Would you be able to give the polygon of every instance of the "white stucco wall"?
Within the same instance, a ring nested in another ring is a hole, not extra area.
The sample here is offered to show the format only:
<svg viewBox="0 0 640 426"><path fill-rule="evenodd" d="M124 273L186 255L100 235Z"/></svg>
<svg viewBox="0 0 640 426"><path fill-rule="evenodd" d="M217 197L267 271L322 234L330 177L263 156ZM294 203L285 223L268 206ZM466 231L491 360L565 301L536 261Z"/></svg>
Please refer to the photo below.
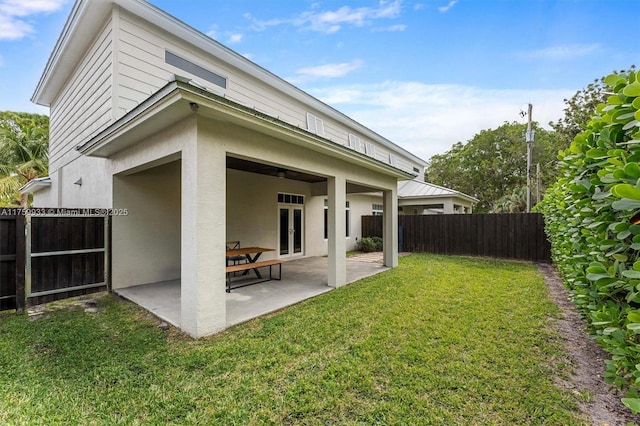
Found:
<svg viewBox="0 0 640 426"><path fill-rule="evenodd" d="M326 195L314 196L311 184L304 182L227 169L227 232L226 237L227 241L239 241L242 246L255 246L277 248L278 236L278 210L277 193L304 195L304 256L323 256L328 254L327 241L324 237L324 202ZM347 250L354 250L358 241L361 237L361 215L372 215L372 205L377 198L368 195L348 194L347 199L350 204L350 237L345 237ZM260 258L264 260L278 257L277 252L267 252ZM381 197L377 199L378 205L382 203Z"/></svg>
<svg viewBox="0 0 640 426"><path fill-rule="evenodd" d="M179 161L184 146L195 142L197 118L191 117L177 124L170 129L163 130L143 141L114 155L110 161L110 168L115 175L113 179L114 185L109 185L105 190L113 189L114 209L129 209L129 216L114 216L112 223L112 284L115 289L140 284L180 278L181 243L180 238L181 224L181 174L165 164ZM157 249L163 264L158 266L151 255L147 262L147 248L140 245L138 241L147 241L163 247L152 247L150 253ZM151 192L149 198L150 206L140 205L146 201L144 194L137 197L136 193L146 188ZM162 224L170 228L166 231L171 237L166 241L162 239L164 228L150 227L152 223ZM163 189L157 182L169 185L165 194L171 199L164 199ZM165 209L162 202L173 203L170 208ZM151 179L153 175L158 175L157 180ZM149 214L149 222L144 218ZM170 243L174 247L164 247ZM149 237L137 233L143 234L150 233Z"/></svg>
<svg viewBox="0 0 640 426"><path fill-rule="evenodd" d="M112 259L113 264L112 285L114 289L135 285L176 279L180 279L181 245L181 165L180 160L132 174L114 176L114 211L119 213L112 218L112 242L113 246Z"/></svg>
<svg viewBox="0 0 640 426"><path fill-rule="evenodd" d="M310 200L310 188L308 183L235 170L227 169L227 191L226 195L227 205L226 217L227 221L226 241L240 241L241 245L245 247L253 246L273 248L277 248L278 235L279 205L277 201L278 192L305 196L304 212L306 229L310 223L306 219L310 208L308 204ZM277 251L275 252L267 252L262 255L261 260L273 259L278 257Z"/></svg>

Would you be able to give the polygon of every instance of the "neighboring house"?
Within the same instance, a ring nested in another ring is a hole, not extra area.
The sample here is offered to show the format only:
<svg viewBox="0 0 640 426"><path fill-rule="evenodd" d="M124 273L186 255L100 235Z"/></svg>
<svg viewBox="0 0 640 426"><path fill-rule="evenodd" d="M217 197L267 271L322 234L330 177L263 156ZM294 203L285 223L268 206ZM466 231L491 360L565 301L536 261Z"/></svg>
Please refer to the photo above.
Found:
<svg viewBox="0 0 640 426"><path fill-rule="evenodd" d="M412 215L449 214L467 214L472 213L473 206L480 200L460 192L414 179L415 180L403 181L398 184L398 196L399 214Z"/></svg>
<svg viewBox="0 0 640 426"><path fill-rule="evenodd" d="M33 184L34 206L113 208L111 285L115 289L168 280L180 280L180 327L195 337L204 336L225 328L225 242L234 239L253 246L278 247L272 256L284 259L328 254L328 284L336 288L346 283L346 252L360 234L359 216L373 213L375 203L384 215L384 264L397 267L397 242L398 182L422 175L426 162L238 54L142 0L76 1L32 98L35 103L50 107L50 177Z"/></svg>

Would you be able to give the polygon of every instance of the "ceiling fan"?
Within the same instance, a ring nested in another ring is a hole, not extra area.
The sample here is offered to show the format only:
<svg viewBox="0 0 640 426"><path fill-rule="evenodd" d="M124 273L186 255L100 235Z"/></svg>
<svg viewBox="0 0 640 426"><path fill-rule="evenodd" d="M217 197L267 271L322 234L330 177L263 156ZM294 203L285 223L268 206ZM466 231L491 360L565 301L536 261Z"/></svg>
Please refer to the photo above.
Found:
<svg viewBox="0 0 640 426"><path fill-rule="evenodd" d="M275 174L276 177L280 179L287 178L292 178L298 175L298 172L290 170L283 168L277 168Z"/></svg>

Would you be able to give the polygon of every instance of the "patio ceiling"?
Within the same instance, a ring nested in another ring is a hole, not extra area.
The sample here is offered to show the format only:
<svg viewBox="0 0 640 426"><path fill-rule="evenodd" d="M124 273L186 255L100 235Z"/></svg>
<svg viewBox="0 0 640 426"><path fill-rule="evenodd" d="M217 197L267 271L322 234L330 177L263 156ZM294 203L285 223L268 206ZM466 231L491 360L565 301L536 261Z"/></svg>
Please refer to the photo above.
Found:
<svg viewBox="0 0 640 426"><path fill-rule="evenodd" d="M325 182L326 178L321 176L310 174L304 172L292 170L284 168L237 158L227 156L226 161L227 168L242 171L289 179L311 183Z"/></svg>

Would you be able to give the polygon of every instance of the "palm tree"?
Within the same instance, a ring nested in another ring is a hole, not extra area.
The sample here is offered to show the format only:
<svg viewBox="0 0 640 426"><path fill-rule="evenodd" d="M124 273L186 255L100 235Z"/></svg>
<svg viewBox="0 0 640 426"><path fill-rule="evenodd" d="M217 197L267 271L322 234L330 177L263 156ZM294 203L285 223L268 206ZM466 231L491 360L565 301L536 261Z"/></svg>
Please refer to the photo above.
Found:
<svg viewBox="0 0 640 426"><path fill-rule="evenodd" d="M0 204L7 206L14 206L19 202L20 207L26 208L28 204L28 194L19 194L18 189L35 178L46 176L48 172L48 130L43 128L30 126L25 128L15 125L5 125L0 128Z"/></svg>
<svg viewBox="0 0 640 426"><path fill-rule="evenodd" d="M490 212L493 213L521 213L526 211L526 187L518 187L513 190L511 194L506 195L497 200Z"/></svg>

